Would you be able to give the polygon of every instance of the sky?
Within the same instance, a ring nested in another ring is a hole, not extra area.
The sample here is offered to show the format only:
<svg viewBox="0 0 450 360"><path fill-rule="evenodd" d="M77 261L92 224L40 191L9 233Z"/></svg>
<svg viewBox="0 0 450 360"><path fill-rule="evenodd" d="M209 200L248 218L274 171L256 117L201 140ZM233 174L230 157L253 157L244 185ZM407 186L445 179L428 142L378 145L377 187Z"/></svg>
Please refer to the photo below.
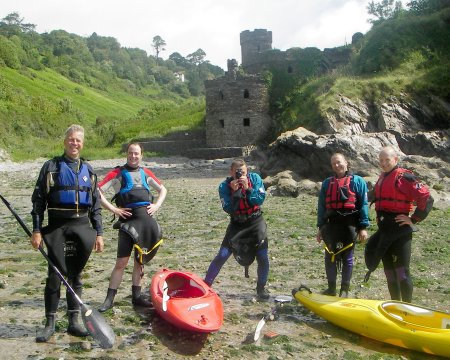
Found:
<svg viewBox="0 0 450 360"><path fill-rule="evenodd" d="M144 49L148 54L156 55L152 45L153 37L159 35L166 43L165 49L159 56L166 59L176 51L185 57L200 48L206 53L205 60L226 70L227 59L235 59L241 63L240 34L244 30L265 29L272 31L272 47L283 51L295 47L316 47L320 49L341 46L351 42L352 35L356 32L366 33L370 28L366 6L370 0L174 0L0 0L0 19L13 12L18 12L24 23L35 24L37 33L51 32L53 30L62 30L85 37L95 32L100 36L115 37L123 47Z"/></svg>

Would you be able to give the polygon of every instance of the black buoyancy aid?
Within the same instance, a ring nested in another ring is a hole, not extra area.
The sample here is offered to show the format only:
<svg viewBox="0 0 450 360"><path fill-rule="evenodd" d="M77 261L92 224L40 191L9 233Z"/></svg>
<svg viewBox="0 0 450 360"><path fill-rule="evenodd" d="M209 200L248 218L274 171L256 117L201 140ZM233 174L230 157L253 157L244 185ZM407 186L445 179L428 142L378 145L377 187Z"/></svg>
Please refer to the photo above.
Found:
<svg viewBox="0 0 450 360"><path fill-rule="evenodd" d="M330 179L326 193L325 203L326 209L346 209L351 210L355 209L356 205L356 198L355 194L350 187L350 181L353 175L347 175L341 178L334 177L330 178Z"/></svg>
<svg viewBox="0 0 450 360"><path fill-rule="evenodd" d="M121 180L122 178L121 188L114 198L118 206L123 207L129 207L131 208L141 206L145 206L150 204L151 192L147 182L147 176L145 173L144 169L140 167L137 171L139 172L139 176L132 176L128 170L124 167L120 167L121 171Z"/></svg>
<svg viewBox="0 0 450 360"><path fill-rule="evenodd" d="M241 189L237 189L242 191L242 195L239 201L239 205L237 209L234 213L236 215L250 215L259 210L260 210L260 206L256 205L252 206L248 203L246 190ZM247 175L248 183L248 189L252 189L252 184L249 177ZM232 193L234 192L232 189Z"/></svg>
<svg viewBox="0 0 450 360"><path fill-rule="evenodd" d="M49 173L48 181L49 199L49 207L76 207L89 208L92 204L92 200L91 196L92 188L92 180L87 165L81 162L78 172L76 172L64 161L59 161L58 163L59 171Z"/></svg>
<svg viewBox="0 0 450 360"><path fill-rule="evenodd" d="M396 168L387 174L383 173L379 178L375 186L375 205L376 211L383 211L395 213L409 213L413 208L413 199L407 196L397 189L397 181L406 173L412 173L411 171L401 168Z"/></svg>

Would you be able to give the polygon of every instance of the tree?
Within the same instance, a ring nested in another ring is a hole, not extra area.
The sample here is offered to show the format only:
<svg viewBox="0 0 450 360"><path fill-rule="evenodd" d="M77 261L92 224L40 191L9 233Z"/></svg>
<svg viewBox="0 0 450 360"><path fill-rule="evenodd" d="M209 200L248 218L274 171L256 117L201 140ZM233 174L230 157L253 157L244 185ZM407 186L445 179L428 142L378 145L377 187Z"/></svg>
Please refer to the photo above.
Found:
<svg viewBox="0 0 450 360"><path fill-rule="evenodd" d="M203 62L206 55L206 54L200 47L199 49L195 51L196 52L190 54L186 57L188 61L197 66Z"/></svg>
<svg viewBox="0 0 450 360"><path fill-rule="evenodd" d="M158 62L159 54L160 52L165 50L166 42L158 35L154 37L153 38L152 46L155 50L156 54L156 59Z"/></svg>
<svg viewBox="0 0 450 360"><path fill-rule="evenodd" d="M450 6L450 2L447 0L411 0L407 5L407 6L411 12L418 14L428 14L442 9Z"/></svg>
<svg viewBox="0 0 450 360"><path fill-rule="evenodd" d="M23 23L24 19L20 17L19 13L15 12L9 14L0 21L0 28L1 32L8 36L16 35L22 33L22 32L26 33L35 31L36 25L33 24Z"/></svg>
<svg viewBox="0 0 450 360"><path fill-rule="evenodd" d="M170 60L174 61L177 66L181 66L186 67L187 63L188 63L186 59L179 53L177 52L173 52L169 57Z"/></svg>
<svg viewBox="0 0 450 360"><path fill-rule="evenodd" d="M374 0L371 0L367 6L368 14L377 18L375 19L370 19L369 22L373 24L378 23L385 20L395 18L400 14L403 9L401 1L397 1L391 0L382 0L376 3Z"/></svg>

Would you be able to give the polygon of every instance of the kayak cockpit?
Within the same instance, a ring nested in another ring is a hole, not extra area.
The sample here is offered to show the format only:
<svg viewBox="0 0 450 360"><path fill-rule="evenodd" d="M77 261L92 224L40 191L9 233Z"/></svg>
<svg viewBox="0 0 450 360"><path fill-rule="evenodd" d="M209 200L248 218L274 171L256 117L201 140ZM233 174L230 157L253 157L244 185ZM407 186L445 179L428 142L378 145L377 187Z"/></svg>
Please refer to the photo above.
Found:
<svg viewBox="0 0 450 360"><path fill-rule="evenodd" d="M174 273L168 274L165 280L168 286L167 295L171 298L195 298L204 296L206 294L206 290L199 284L184 274L175 272Z"/></svg>
<svg viewBox="0 0 450 360"><path fill-rule="evenodd" d="M382 302L380 306L381 312L385 315L398 322L400 322L415 328L424 328L440 330L443 329L450 329L450 314L429 309L415 305L399 302L392 301Z"/></svg>

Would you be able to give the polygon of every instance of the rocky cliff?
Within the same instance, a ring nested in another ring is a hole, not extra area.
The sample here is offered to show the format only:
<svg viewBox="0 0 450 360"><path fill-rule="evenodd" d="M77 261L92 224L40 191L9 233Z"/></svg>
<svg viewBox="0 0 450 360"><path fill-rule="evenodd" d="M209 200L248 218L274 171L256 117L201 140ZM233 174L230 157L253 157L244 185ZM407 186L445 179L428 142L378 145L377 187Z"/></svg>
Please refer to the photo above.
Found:
<svg viewBox="0 0 450 360"><path fill-rule="evenodd" d="M441 99L434 98L426 99L426 103L420 103L415 100L408 100L404 97L399 98L391 97L389 101L378 106L361 101L353 101L341 95L339 110L329 110L324 116L322 125L316 133L300 128L282 134L269 147L267 151L254 154L259 164L261 172L270 191L275 194L296 196L302 191L317 192L321 180L331 175L330 156L335 152L341 152L347 157L354 172L365 177L370 187L376 179L380 171L378 167L378 154L382 147L389 145L396 147L401 157L401 165L411 169L424 182L431 188L438 207L450 208L450 139L450 104ZM311 185L310 180L315 182L315 186Z"/></svg>

